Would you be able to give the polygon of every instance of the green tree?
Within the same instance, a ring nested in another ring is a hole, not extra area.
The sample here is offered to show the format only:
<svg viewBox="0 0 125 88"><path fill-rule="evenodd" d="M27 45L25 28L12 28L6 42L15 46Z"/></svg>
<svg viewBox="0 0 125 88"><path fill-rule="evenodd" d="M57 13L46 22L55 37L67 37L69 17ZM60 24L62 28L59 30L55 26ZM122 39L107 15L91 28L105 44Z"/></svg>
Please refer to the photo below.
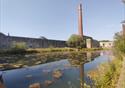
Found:
<svg viewBox="0 0 125 88"><path fill-rule="evenodd" d="M71 35L67 42L67 44L69 47L76 48L85 48L85 39L82 37L78 35L74 34L72 35Z"/></svg>
<svg viewBox="0 0 125 88"><path fill-rule="evenodd" d="M122 53L125 53L125 37L120 33L116 33L114 39L114 46L115 50L116 50Z"/></svg>

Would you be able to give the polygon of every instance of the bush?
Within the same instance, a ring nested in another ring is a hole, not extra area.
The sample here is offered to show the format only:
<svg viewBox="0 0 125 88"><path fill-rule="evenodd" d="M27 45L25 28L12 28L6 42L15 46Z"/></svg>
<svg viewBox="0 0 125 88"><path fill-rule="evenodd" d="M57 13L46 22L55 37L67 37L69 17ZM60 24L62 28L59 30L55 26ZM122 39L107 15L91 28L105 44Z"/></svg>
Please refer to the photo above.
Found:
<svg viewBox="0 0 125 88"><path fill-rule="evenodd" d="M18 42L20 43L12 43L11 48L10 49L5 51L4 53L9 54L22 54L26 53L26 43L22 42Z"/></svg>
<svg viewBox="0 0 125 88"><path fill-rule="evenodd" d="M124 53L125 53L125 37L123 37L123 35L119 33L116 33L114 39L114 49L119 52Z"/></svg>
<svg viewBox="0 0 125 88"><path fill-rule="evenodd" d="M76 48L85 48L85 39L82 37L78 35L74 34L72 35L70 35L72 36L68 39L67 44L69 47Z"/></svg>
<svg viewBox="0 0 125 88"><path fill-rule="evenodd" d="M13 43L11 47L12 50L25 50L26 48L26 43L22 42L18 43Z"/></svg>
<svg viewBox="0 0 125 88"><path fill-rule="evenodd" d="M115 88L116 86L116 84L118 80L120 73L120 72L122 65L122 60L120 59L115 58L111 61L113 62L105 63L101 64L98 68L94 70L89 72L88 74L90 78L94 81L93 86L95 86L95 88Z"/></svg>

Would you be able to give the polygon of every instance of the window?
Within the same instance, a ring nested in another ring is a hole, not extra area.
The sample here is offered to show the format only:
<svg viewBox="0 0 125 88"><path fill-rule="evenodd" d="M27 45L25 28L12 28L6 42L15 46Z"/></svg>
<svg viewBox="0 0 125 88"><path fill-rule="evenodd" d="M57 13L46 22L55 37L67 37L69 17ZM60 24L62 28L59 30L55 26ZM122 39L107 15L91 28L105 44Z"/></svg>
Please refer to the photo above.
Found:
<svg viewBox="0 0 125 88"><path fill-rule="evenodd" d="M103 48L105 46L104 42L103 44Z"/></svg>

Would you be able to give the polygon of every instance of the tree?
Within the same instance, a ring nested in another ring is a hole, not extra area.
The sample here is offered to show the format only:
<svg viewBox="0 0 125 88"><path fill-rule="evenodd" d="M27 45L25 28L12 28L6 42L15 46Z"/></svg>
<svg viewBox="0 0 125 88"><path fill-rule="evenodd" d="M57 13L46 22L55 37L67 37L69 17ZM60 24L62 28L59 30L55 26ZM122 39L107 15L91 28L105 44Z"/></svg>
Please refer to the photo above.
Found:
<svg viewBox="0 0 125 88"><path fill-rule="evenodd" d="M82 37L78 35L74 34L72 35L71 35L67 42L67 44L69 47L76 48L85 48L85 39Z"/></svg>
<svg viewBox="0 0 125 88"><path fill-rule="evenodd" d="M114 39L114 48L118 51L122 53L125 53L125 37L122 37L124 36L120 33L116 33Z"/></svg>

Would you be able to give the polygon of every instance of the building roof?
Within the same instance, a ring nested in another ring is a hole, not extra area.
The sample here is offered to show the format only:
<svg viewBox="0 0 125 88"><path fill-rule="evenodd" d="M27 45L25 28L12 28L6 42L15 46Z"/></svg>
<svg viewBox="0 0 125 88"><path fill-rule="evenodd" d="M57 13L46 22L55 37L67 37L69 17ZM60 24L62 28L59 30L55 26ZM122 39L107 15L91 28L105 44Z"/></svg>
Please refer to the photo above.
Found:
<svg viewBox="0 0 125 88"><path fill-rule="evenodd" d="M101 42L113 42L109 40L100 40L102 41L98 41Z"/></svg>
<svg viewBox="0 0 125 88"><path fill-rule="evenodd" d="M0 32L0 35L5 36L6 36L6 35Z"/></svg>

